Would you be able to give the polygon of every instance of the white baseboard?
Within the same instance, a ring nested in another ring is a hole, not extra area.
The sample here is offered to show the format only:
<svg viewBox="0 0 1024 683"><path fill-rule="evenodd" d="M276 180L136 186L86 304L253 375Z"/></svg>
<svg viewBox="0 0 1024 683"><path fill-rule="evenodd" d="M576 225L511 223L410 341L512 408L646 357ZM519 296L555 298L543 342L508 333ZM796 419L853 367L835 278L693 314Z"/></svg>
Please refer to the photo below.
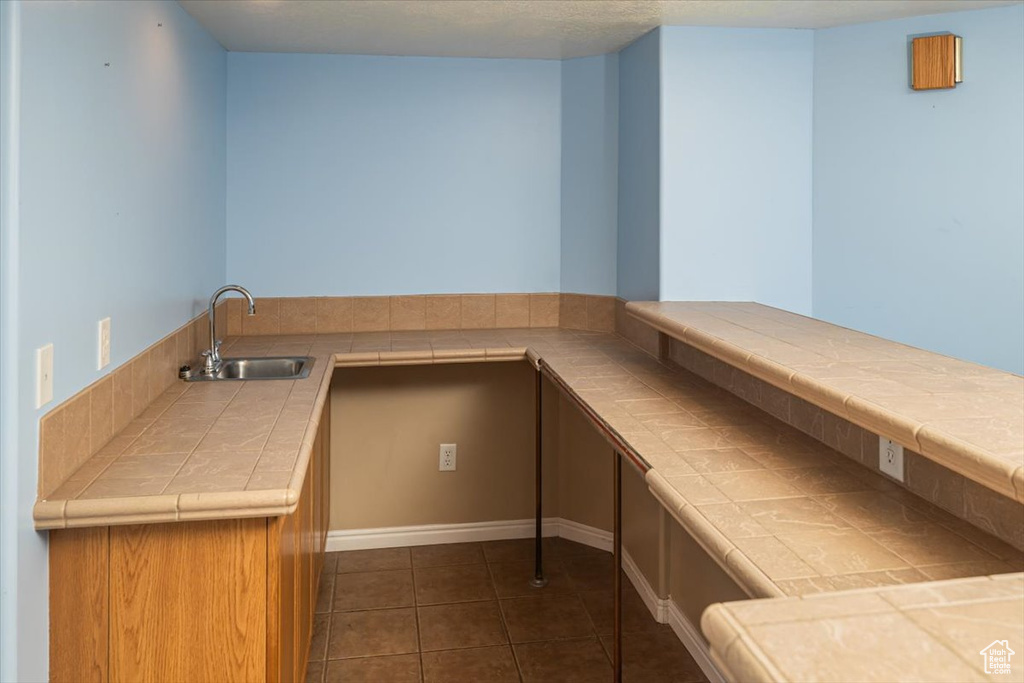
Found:
<svg viewBox="0 0 1024 683"><path fill-rule="evenodd" d="M668 623L673 631L689 652L711 683L725 683L725 679L711 658L710 649L699 631L670 598L660 598L655 590L637 566L628 552L623 549L623 569L657 623Z"/></svg>
<svg viewBox="0 0 1024 683"><path fill-rule="evenodd" d="M611 532L584 525L574 521L556 517L558 524L558 536L572 541L608 552L612 552L613 544L613 536Z"/></svg>
<svg viewBox="0 0 1024 683"><path fill-rule="evenodd" d="M653 586L649 583L628 552L624 548L622 565L624 572L639 594L654 619L658 623L667 623L667 604L669 600L660 598Z"/></svg>
<svg viewBox="0 0 1024 683"><path fill-rule="evenodd" d="M712 659L710 649L696 626L681 611L673 601L666 599L667 622L707 677L711 683L726 683L726 680Z"/></svg>
<svg viewBox="0 0 1024 683"><path fill-rule="evenodd" d="M530 519L493 522L429 525L385 528L329 531L326 546L328 552L498 540L532 538L535 532L535 521ZM623 569L657 623L668 623L712 683L725 683L725 679L712 661L709 648L698 630L670 599L660 598L629 554L623 550ZM562 518L544 518L541 531L545 537L560 537L608 552L612 551L613 537L609 532Z"/></svg>
<svg viewBox="0 0 1024 683"><path fill-rule="evenodd" d="M428 525L348 530L332 530L327 533L326 552L469 542L526 538L533 538L535 531L535 521L531 519L492 522ZM542 534L546 537L557 537L561 520L557 518L548 518L543 521Z"/></svg>

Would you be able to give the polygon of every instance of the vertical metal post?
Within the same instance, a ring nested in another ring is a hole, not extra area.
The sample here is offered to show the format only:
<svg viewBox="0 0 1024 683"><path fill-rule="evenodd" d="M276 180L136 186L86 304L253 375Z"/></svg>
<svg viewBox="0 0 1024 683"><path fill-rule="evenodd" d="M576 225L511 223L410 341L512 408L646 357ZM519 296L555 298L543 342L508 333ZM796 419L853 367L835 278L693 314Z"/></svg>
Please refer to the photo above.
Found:
<svg viewBox="0 0 1024 683"><path fill-rule="evenodd" d="M536 510L535 529L535 569L534 576L530 583L532 587L539 588L543 587L548 583L543 572L542 547L542 465L542 374L540 368L540 360L538 363L535 391L535 423L536 427L535 444L535 506Z"/></svg>
<svg viewBox="0 0 1024 683"><path fill-rule="evenodd" d="M614 593L613 600L614 607L613 624L613 656L614 678L615 683L621 683L623 670L622 635L622 535L622 463L621 456L618 450L613 450L614 460L614 504L613 540L614 575L613 586Z"/></svg>

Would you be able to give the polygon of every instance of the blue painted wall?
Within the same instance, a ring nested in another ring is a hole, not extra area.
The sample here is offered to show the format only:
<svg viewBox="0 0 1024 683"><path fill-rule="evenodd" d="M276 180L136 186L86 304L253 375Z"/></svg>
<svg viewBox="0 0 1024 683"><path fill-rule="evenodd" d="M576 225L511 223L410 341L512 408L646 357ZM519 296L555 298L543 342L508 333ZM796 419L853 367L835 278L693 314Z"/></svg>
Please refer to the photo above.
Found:
<svg viewBox="0 0 1024 683"><path fill-rule="evenodd" d="M32 531L31 510L37 487L38 419L42 414L199 313L212 290L223 282L225 269L226 53L178 4L165 2L27 2L14 6L4 2L4 56L13 42L17 73L4 76L4 245L15 249L4 258L4 361L14 360L3 368L5 392L12 387L17 405L4 408L3 499L3 660L1 680L45 681L47 674L47 591L46 536ZM35 349L51 341L55 347L54 400L41 410L35 410ZM96 321L112 317L111 365L103 372L96 370Z"/></svg>
<svg viewBox="0 0 1024 683"><path fill-rule="evenodd" d="M1016 6L822 30L815 35L814 154L814 316L917 346L1020 373L1024 371L1024 96L1024 7ZM964 38L964 82L952 91L914 92L908 88L907 36L940 31L954 32Z"/></svg>
<svg viewBox="0 0 1024 683"><path fill-rule="evenodd" d="M613 54L562 61L561 84L562 128L561 135L561 291L602 295L616 295L616 281L618 150L618 54Z"/></svg>
<svg viewBox="0 0 1024 683"><path fill-rule="evenodd" d="M12 105L20 89L20 34L21 2L0 2L0 681L17 680L18 608L19 539L24 535L28 544L25 554L33 554L22 562L29 568L46 566L40 543L33 543L28 532L19 528L22 516L18 508L20 499L28 496L20 494L19 467L26 458L22 458L19 447L19 387L16 379L19 370L17 300L8 293L17 291L17 178L18 158L17 143L18 113ZM42 587L37 585L30 588L38 598Z"/></svg>
<svg viewBox="0 0 1024 683"><path fill-rule="evenodd" d="M660 75L661 57L660 30L653 30L619 52L619 108L617 278L618 296L628 300L659 300L660 160L661 130Z"/></svg>
<svg viewBox="0 0 1024 683"><path fill-rule="evenodd" d="M698 27L662 27L661 34L661 168L660 298L664 300L697 300L756 301L809 315L811 307L811 198L813 33L806 30L730 29Z"/></svg>
<svg viewBox="0 0 1024 683"><path fill-rule="evenodd" d="M228 276L260 295L368 295L458 292L556 292L560 284L560 63L556 61L373 57L334 55L231 53L228 57Z"/></svg>

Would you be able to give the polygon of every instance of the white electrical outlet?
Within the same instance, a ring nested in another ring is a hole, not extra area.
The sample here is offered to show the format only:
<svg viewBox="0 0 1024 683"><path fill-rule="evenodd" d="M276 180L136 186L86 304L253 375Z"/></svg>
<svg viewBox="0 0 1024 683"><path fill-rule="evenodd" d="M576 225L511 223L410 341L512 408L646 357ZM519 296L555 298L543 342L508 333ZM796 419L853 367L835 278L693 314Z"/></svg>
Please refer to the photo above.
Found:
<svg viewBox="0 0 1024 683"><path fill-rule="evenodd" d="M885 474L901 482L904 482L904 450L903 446L888 439L879 437L879 468Z"/></svg>
<svg viewBox="0 0 1024 683"><path fill-rule="evenodd" d="M108 317L98 322L98 364L97 369L102 369L110 364L110 318Z"/></svg>
<svg viewBox="0 0 1024 683"><path fill-rule="evenodd" d="M457 444L441 444L439 455L439 471L456 471L457 449Z"/></svg>
<svg viewBox="0 0 1024 683"><path fill-rule="evenodd" d="M48 344L36 350L37 376L36 409L40 408L53 399L53 359L54 349L53 344Z"/></svg>

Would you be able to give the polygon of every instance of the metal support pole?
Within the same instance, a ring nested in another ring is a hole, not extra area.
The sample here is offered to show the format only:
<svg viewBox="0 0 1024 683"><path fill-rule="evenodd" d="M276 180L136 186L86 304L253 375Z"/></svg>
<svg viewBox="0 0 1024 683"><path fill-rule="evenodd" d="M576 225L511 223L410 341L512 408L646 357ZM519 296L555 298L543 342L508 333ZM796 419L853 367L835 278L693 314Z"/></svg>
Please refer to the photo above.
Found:
<svg viewBox="0 0 1024 683"><path fill-rule="evenodd" d="M536 588L541 588L547 585L547 580L544 576L543 570L542 547L542 494L542 374L538 363L536 377L535 400L535 423L536 427L535 446L535 505L536 509L535 532L535 567L534 578L530 581L530 585Z"/></svg>
<svg viewBox="0 0 1024 683"><path fill-rule="evenodd" d="M617 450L613 450L614 458L614 485L613 556L614 561L613 602L614 606L613 625L613 653L614 683L621 683L623 670L622 647L622 531L622 459L620 454Z"/></svg>

